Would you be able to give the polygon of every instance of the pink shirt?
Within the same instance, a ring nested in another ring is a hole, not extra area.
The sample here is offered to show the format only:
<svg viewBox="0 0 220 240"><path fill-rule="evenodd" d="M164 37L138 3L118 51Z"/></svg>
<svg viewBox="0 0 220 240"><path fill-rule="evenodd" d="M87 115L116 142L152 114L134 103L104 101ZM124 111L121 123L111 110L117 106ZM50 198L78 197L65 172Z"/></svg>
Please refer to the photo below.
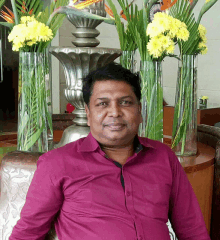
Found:
<svg viewBox="0 0 220 240"><path fill-rule="evenodd" d="M87 137L66 145L61 148L50 151L41 156L38 162L36 171L28 192L25 204L21 212L21 218L14 228L10 240L26 239L30 240L43 240L45 235L49 231L51 222L56 214L57 218L55 226L59 240L170 240L168 228L166 224L169 218L179 240L210 240L201 211L194 193L185 173L174 153L165 145L156 141L138 137L139 143L133 156L128 159L125 165L121 166L106 156L91 133Z"/></svg>

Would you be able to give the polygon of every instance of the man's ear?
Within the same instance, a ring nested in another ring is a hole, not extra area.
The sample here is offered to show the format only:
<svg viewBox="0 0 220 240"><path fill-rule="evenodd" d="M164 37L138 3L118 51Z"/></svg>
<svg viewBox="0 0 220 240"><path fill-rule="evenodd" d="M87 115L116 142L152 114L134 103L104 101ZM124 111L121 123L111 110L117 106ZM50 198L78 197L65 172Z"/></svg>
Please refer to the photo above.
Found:
<svg viewBox="0 0 220 240"><path fill-rule="evenodd" d="M87 104L85 104L85 110L87 117L87 125L90 126L90 113L89 108Z"/></svg>

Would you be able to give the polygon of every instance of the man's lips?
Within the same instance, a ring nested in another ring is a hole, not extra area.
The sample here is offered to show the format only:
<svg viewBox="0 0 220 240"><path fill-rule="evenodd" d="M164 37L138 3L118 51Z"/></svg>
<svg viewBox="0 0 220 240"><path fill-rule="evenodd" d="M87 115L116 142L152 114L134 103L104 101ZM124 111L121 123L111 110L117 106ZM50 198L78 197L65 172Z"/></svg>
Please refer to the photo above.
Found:
<svg viewBox="0 0 220 240"><path fill-rule="evenodd" d="M110 124L109 124L104 125L112 130L121 130L125 125L126 124L118 123L112 123Z"/></svg>

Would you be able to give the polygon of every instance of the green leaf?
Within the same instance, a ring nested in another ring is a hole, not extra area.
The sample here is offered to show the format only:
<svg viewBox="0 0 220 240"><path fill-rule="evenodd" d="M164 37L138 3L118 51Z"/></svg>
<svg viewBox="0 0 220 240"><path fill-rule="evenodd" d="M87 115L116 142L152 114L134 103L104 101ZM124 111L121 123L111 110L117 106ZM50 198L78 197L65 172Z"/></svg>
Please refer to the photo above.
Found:
<svg viewBox="0 0 220 240"><path fill-rule="evenodd" d="M4 22L0 22L0 25L2 25L11 29L13 28L14 24L12 23Z"/></svg>
<svg viewBox="0 0 220 240"><path fill-rule="evenodd" d="M16 25L19 24L19 20L18 13L16 6L16 4L15 0L11 0L12 9L14 14L15 19L15 23Z"/></svg>
<svg viewBox="0 0 220 240"><path fill-rule="evenodd" d="M27 10L27 13L29 13L33 8L32 15L33 15L37 16L39 13L40 12L43 10L43 6L44 4L42 0L15 0L17 1L16 5L18 12L20 16L26 15L26 13L23 13L24 10L23 10L22 6L24 5Z"/></svg>
<svg viewBox="0 0 220 240"><path fill-rule="evenodd" d="M204 4L199 14L197 22L200 23L201 19L205 12L206 12L219 0L210 0L210 1Z"/></svg>
<svg viewBox="0 0 220 240"><path fill-rule="evenodd" d="M124 37L124 27L122 22L121 21L119 14L118 14L115 6L112 1L113 0L107 0L108 4L112 11L115 19L115 23L116 27L119 37L120 45L122 51L126 50L124 44L125 46ZM119 2L120 4L120 1Z"/></svg>
<svg viewBox="0 0 220 240"><path fill-rule="evenodd" d="M0 9L1 9L3 5L4 5L6 0L0 0Z"/></svg>
<svg viewBox="0 0 220 240"><path fill-rule="evenodd" d="M36 131L33 135L29 136L26 145L25 143L25 148L24 150L28 151L35 143L39 138L41 134L42 133L44 128L44 123L41 128Z"/></svg>
<svg viewBox="0 0 220 240"><path fill-rule="evenodd" d="M107 18L103 17L83 11L67 6L63 6L56 9L54 11L50 16L46 24L48 26L50 26L50 24L54 17L58 14L66 14L64 15L75 14L77 16L84 17L92 19L101 20L109 24L115 25L115 21L112 19Z"/></svg>
<svg viewBox="0 0 220 240"><path fill-rule="evenodd" d="M178 40L178 46L179 44L181 54L195 54L194 49L197 49L198 47L198 42L197 40L199 36L197 20L196 22L194 14L192 11L193 8L191 7L190 2L191 1L179 0L177 2L177 3L172 6L170 10L170 15L175 18L176 18L185 23L190 34L188 40L185 42L181 40ZM196 47L195 45L196 43Z"/></svg>

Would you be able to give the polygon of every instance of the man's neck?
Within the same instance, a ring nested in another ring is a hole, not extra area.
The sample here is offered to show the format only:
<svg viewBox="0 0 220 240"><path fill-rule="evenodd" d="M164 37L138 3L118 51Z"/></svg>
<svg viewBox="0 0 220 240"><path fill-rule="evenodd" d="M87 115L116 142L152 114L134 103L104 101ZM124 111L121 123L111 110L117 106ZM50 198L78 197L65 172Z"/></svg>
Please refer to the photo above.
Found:
<svg viewBox="0 0 220 240"><path fill-rule="evenodd" d="M115 161L119 162L122 165L124 165L129 157L131 157L134 153L134 147L132 143L131 145L121 148L116 148L112 147L104 146L101 147L104 152L105 152L107 156Z"/></svg>

